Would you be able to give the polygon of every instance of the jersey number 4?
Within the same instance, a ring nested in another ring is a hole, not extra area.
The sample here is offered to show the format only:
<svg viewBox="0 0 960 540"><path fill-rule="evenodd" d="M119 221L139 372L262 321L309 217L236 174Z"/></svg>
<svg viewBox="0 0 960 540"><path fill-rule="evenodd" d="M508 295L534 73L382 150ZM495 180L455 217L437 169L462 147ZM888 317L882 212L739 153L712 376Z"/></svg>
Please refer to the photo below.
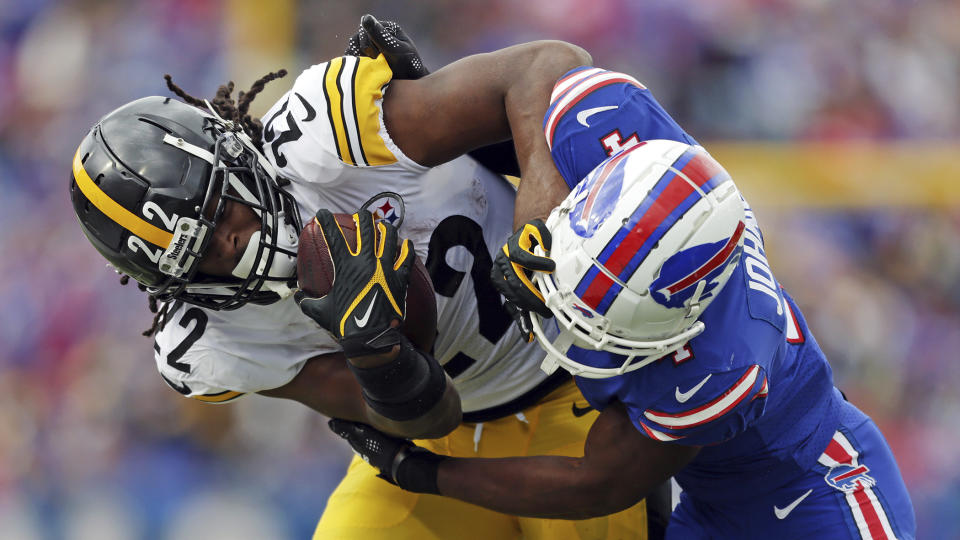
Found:
<svg viewBox="0 0 960 540"><path fill-rule="evenodd" d="M624 139L618 128L603 136L600 141L609 157L631 147L638 145L640 142L635 132L625 139Z"/></svg>

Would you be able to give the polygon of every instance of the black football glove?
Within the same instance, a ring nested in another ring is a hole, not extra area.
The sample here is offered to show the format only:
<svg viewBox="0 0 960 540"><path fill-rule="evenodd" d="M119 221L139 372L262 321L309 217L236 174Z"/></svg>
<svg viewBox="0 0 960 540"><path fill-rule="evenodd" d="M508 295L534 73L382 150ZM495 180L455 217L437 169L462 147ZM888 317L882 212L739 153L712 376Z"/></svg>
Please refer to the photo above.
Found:
<svg viewBox="0 0 960 540"><path fill-rule="evenodd" d="M555 268L555 262L547 256L534 255L534 248L539 245L545 252L549 253L552 237L544 222L540 219L534 219L525 224L511 236L495 257L491 277L495 287L506 299L504 306L514 319L528 342L533 340L532 326L530 320L530 311L535 312L546 318L553 317L551 310L545 305L543 296L532 281L533 273L537 271L551 273Z"/></svg>
<svg viewBox="0 0 960 540"><path fill-rule="evenodd" d="M376 339L391 330L391 322L405 317L405 302L409 275L415 256L411 241L405 239L398 247L398 233L394 226L382 222L376 223L370 211L361 210L354 214L358 232L355 252L350 249L333 215L328 210L320 209L315 218L323 233L334 265L334 280L331 290L323 297L310 297L300 289L294 296L303 312L333 334L347 350L346 342L374 344Z"/></svg>
<svg viewBox="0 0 960 540"><path fill-rule="evenodd" d="M361 18L361 23L357 32L349 38L345 54L351 56L364 56L375 58L382 53L393 73L393 79L419 79L429 74L429 70L425 66L413 42L396 22L390 21L379 22L373 15L367 14Z"/></svg>
<svg viewBox="0 0 960 540"><path fill-rule="evenodd" d="M439 494L437 483L437 470L440 462L447 458L417 446L408 440L388 435L364 424L340 419L332 419L327 423L333 432L348 442L356 453L366 462L380 471L379 477L406 490L419 493Z"/></svg>

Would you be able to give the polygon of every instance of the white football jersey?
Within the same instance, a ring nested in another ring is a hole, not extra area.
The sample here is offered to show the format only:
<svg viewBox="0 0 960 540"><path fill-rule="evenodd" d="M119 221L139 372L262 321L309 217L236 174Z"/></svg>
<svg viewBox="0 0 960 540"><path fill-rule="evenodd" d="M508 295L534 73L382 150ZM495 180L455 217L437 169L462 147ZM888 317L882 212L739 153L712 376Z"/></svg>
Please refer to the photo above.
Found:
<svg viewBox="0 0 960 540"><path fill-rule="evenodd" d="M431 169L409 160L391 140L382 120L381 101L392 74L384 59L342 57L309 68L298 77L291 90L276 103L264 117L263 150L280 174L293 182L288 188L297 201L305 224L320 207L339 213L352 213L362 207L399 226L400 235L410 239L429 270L436 292L439 327L433 354L452 377L467 413L504 404L531 390L547 377L538 367L544 355L536 342L526 344L502 304L502 298L489 281L494 254L511 234L515 192L512 185L466 156ZM170 315L155 344L157 364L166 381L183 394L209 401L223 402L246 393L278 387L292 379L310 357L338 350L339 346L289 299L267 306L247 305L235 311L215 312L184 304Z"/></svg>

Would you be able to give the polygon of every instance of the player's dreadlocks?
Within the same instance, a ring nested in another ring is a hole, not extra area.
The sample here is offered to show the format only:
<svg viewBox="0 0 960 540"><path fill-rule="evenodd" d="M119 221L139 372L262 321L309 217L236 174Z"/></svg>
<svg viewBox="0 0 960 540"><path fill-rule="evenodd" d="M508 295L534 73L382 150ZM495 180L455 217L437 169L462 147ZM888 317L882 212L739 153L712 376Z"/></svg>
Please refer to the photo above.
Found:
<svg viewBox="0 0 960 540"><path fill-rule="evenodd" d="M235 86L233 80L219 87L214 98L210 103L219 116L226 120L235 121L253 141L257 148L262 151L261 139L262 123L257 119L250 116L248 112L250 104L259 92L263 90L266 84L278 78L284 77L287 73L286 69L281 69L276 72L271 72L256 80L247 92L240 91L235 102L231 96ZM187 103L206 110L206 102L187 93L172 81L171 75L165 73L164 78L169 89Z"/></svg>
<svg viewBox="0 0 960 540"><path fill-rule="evenodd" d="M235 87L233 80L219 87L210 103L218 115L225 120L232 121L241 127L246 135L253 141L258 150L262 152L261 134L263 129L261 121L249 115L249 108L252 101L264 88L267 83L287 75L287 70L281 69L275 72L271 72L256 80L247 92L240 91L235 102L231 95ZM151 327L142 334L147 337L153 336L164 324L168 304L159 310L157 300L153 295L148 295L149 308L151 312L155 314ZM207 111L206 102L189 94L173 82L171 74L164 74L168 89L187 103ZM129 275L121 274L120 284L126 285L130 279ZM147 292L147 287L138 283L138 289Z"/></svg>

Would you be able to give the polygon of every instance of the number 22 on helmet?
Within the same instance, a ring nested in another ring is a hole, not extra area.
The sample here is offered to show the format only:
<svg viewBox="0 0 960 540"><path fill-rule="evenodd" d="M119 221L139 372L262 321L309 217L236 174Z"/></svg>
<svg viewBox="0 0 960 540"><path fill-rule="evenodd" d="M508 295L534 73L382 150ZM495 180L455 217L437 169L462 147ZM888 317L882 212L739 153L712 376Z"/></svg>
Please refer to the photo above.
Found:
<svg viewBox="0 0 960 540"><path fill-rule="evenodd" d="M159 300L177 299L216 310L237 308L248 302L269 303L289 295L294 282L295 262L300 220L294 199L280 187L274 168L242 130L215 114L175 100L156 96L136 100L106 115L93 127L80 144L72 162L71 197L82 230L94 246L116 270L134 278ZM231 202L248 206L260 220L230 276L210 276L197 271L227 205Z"/></svg>

